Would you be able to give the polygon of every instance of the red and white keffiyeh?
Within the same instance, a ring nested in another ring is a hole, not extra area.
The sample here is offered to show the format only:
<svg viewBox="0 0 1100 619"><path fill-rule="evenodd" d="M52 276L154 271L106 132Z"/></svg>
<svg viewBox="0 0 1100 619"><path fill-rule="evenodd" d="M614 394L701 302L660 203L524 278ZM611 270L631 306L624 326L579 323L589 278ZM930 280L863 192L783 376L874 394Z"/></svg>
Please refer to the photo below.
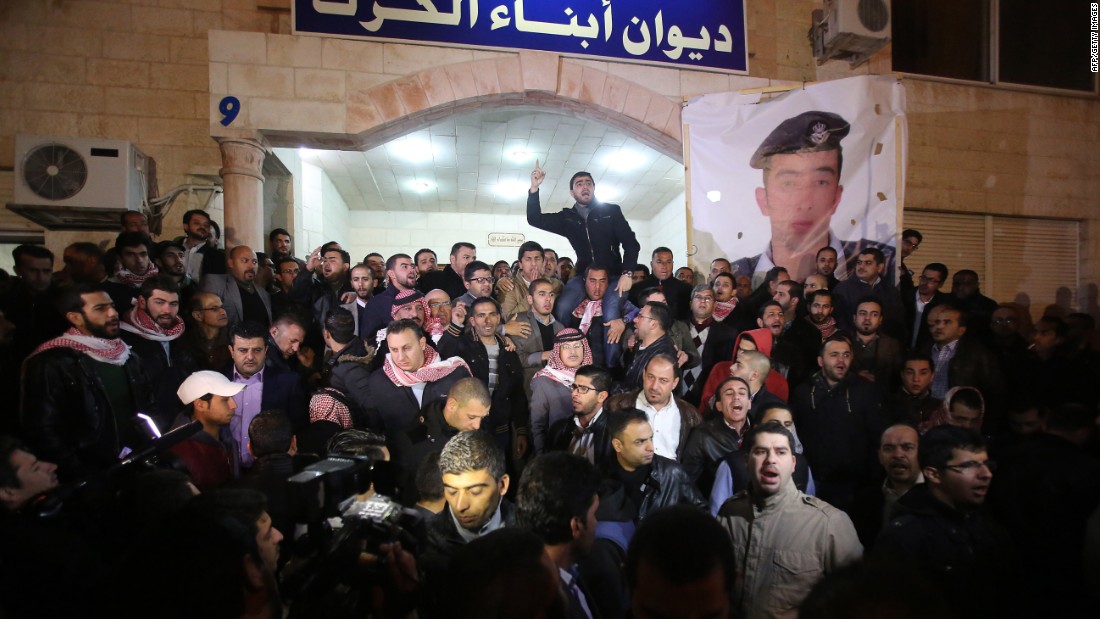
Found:
<svg viewBox="0 0 1100 619"><path fill-rule="evenodd" d="M737 304L736 297L730 301L716 301L716 304L714 314L714 318L719 321L724 320L735 308Z"/></svg>
<svg viewBox="0 0 1100 619"><path fill-rule="evenodd" d="M586 338L578 329L566 328L559 331L555 336L555 341L550 358L546 366L537 372L534 377L544 376L567 387L571 387L574 381L577 368L570 368L564 365L561 358L561 345L570 342L583 342L584 350L581 366L593 364L591 351Z"/></svg>
<svg viewBox="0 0 1100 619"><path fill-rule="evenodd" d="M822 323L816 323L811 320L809 321L821 332L822 341L826 340L837 332L837 323L834 317L830 316Z"/></svg>
<svg viewBox="0 0 1100 619"><path fill-rule="evenodd" d="M416 371L408 372L398 367L393 363L390 354L386 355L383 367L385 375L397 386L411 387L418 384L437 381L447 376L459 367L465 368L467 372L472 374L467 363L458 356L447 359L440 359L438 353L432 347L426 347L424 353L424 364Z"/></svg>
<svg viewBox="0 0 1100 619"><path fill-rule="evenodd" d="M140 275L134 273L120 266L115 274L115 279L119 282L135 287L140 287L145 281L158 275L159 271L155 264L150 263L149 267L145 273Z"/></svg>
<svg viewBox="0 0 1100 619"><path fill-rule="evenodd" d="M59 336L41 344L30 356L36 355L47 350L58 348L69 348L87 355L97 361L118 366L124 365L130 356L130 348L119 338L109 339L83 334L74 327Z"/></svg>
<svg viewBox="0 0 1100 619"><path fill-rule="evenodd" d="M173 326L166 330L162 329L159 324L155 322L147 312L140 311L136 306L125 312L120 322L120 328L129 332L134 333L148 340L163 342L171 341L180 337L184 331L184 321L178 316L174 317Z"/></svg>
<svg viewBox="0 0 1100 619"><path fill-rule="evenodd" d="M391 318L396 319L398 310L402 307L411 303L416 303L419 307L422 320L421 324L424 331L435 339L445 331L447 326L441 319L433 317L427 298L417 291L412 289L399 292L395 297L395 301L391 309Z"/></svg>
<svg viewBox="0 0 1100 619"><path fill-rule="evenodd" d="M581 319L579 328L582 333L587 334L595 317L602 317L602 299L594 301L589 299L584 299L573 312L573 316Z"/></svg>
<svg viewBox="0 0 1100 619"><path fill-rule="evenodd" d="M322 389L314 394L311 398L309 406L310 422L328 421L338 425L343 429L351 429L353 425L350 410L347 404L335 397L326 389Z"/></svg>

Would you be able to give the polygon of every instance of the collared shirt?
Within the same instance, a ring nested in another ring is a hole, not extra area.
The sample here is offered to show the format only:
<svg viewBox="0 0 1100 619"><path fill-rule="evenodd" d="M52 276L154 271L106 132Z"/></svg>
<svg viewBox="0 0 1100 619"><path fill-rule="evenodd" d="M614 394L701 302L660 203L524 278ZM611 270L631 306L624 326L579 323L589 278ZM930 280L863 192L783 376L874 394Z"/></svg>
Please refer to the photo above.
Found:
<svg viewBox="0 0 1100 619"><path fill-rule="evenodd" d="M559 567L559 574L563 590L570 599L571 605L574 600L579 607L578 610L583 611L585 617L592 618L592 613L586 598L576 581L576 573L572 570L576 570L575 564L571 570L567 570ZM571 619L574 616L570 614Z"/></svg>
<svg viewBox="0 0 1100 619"><path fill-rule="evenodd" d="M754 289L760 285L763 281L765 274L775 266L771 253L771 243L768 243L764 251L760 256L756 265L752 285ZM830 230L828 246L835 250L837 254L837 269L833 274L839 280L843 280L847 278L846 268L843 268L846 263L846 257L843 250L843 242L834 234Z"/></svg>
<svg viewBox="0 0 1100 619"><path fill-rule="evenodd" d="M184 260L186 267L186 274L197 282L201 279L202 271L203 255L199 252L206 244L206 240L193 247L187 248L184 243Z"/></svg>
<svg viewBox="0 0 1100 619"><path fill-rule="evenodd" d="M594 435L591 429L602 413L602 406L595 414L589 422L587 426L582 427L578 417L574 416L574 422L577 430L570 442L569 448L569 452L573 454L585 457L595 465Z"/></svg>
<svg viewBox="0 0 1100 619"><path fill-rule="evenodd" d="M882 483L882 491L884 502L882 517L882 526L885 527L889 522L891 518L894 504L908 491L900 493L894 490L890 483L889 477ZM924 483L923 473L918 472L918 477L914 485Z"/></svg>
<svg viewBox="0 0 1100 619"><path fill-rule="evenodd" d="M457 519L452 511L448 508L448 513L452 519L458 533L466 543L468 543L488 533L503 527L504 524L499 503L496 511L490 520L476 531L470 531L464 528Z"/></svg>
<svg viewBox="0 0 1100 619"><path fill-rule="evenodd" d="M676 461L680 437L681 418L679 410L674 397L670 397L668 403L660 409L655 408L646 401L644 390L639 393L636 402L637 408L645 412L653 429L654 452L659 455Z"/></svg>
<svg viewBox="0 0 1100 619"><path fill-rule="evenodd" d="M935 365L934 375L931 388L932 396L938 399L943 400L949 387L948 380L949 369L950 363L956 352L959 339L956 339L940 348L937 344L932 347L932 354Z"/></svg>
<svg viewBox="0 0 1100 619"><path fill-rule="evenodd" d="M251 467L254 458L247 448L248 440L248 429L251 422L262 410L263 381L264 368L247 379L240 375L234 366L231 380L235 383L246 385L246 388L237 394L232 396L236 404L236 409L230 421L230 430L233 437L240 446L240 464L245 467Z"/></svg>
<svg viewBox="0 0 1100 619"><path fill-rule="evenodd" d="M931 298L928 302L921 300L921 295L919 289L914 292L915 298L915 311L913 327L913 333L910 344L911 347L915 347L919 336L924 309L931 300Z"/></svg>

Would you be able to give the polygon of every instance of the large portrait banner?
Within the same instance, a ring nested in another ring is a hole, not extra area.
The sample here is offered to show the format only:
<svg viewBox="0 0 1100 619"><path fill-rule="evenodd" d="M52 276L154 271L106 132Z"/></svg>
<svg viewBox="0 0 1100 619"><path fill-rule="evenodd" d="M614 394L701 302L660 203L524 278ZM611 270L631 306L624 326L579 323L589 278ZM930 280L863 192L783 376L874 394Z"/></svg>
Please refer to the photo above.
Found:
<svg viewBox="0 0 1100 619"><path fill-rule="evenodd" d="M859 252L871 246L882 251L886 259L884 277L896 281L895 251L903 197L907 148L904 87L895 77L863 76L808 85L763 101L764 94L718 93L692 98L683 111L691 240L697 259L704 263L721 256L730 260L736 273L752 275L755 288L773 266L784 266L792 278L801 281L814 271L818 251L826 246L835 250L838 266L835 275L842 280L852 272Z"/></svg>

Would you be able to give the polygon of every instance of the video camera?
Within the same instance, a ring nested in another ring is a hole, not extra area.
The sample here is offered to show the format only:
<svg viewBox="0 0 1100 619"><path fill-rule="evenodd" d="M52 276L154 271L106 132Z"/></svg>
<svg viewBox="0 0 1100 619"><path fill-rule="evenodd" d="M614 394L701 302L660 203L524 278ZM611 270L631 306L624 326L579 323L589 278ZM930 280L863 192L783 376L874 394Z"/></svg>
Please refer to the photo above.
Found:
<svg viewBox="0 0 1100 619"><path fill-rule="evenodd" d="M416 510L407 509L380 492L393 493L393 475L389 462L356 455L331 456L307 467L287 480L289 505L293 520L306 528L307 533L296 541L293 558L282 572L282 591L291 604L290 617L343 617L360 616L360 592L366 584L376 580L381 561L378 555L380 544L401 542L403 548L415 554L424 537L425 525Z"/></svg>

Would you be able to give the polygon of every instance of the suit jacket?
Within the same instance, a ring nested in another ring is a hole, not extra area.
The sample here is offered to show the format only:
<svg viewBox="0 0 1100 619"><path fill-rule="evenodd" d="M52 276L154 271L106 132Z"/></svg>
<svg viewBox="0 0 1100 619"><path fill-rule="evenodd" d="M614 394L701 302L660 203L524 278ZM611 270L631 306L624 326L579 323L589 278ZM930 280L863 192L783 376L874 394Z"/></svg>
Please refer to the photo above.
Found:
<svg viewBox="0 0 1100 619"><path fill-rule="evenodd" d="M614 456L614 451L611 445L611 437L608 432L609 411L605 410L589 425L587 430L593 434L594 465L601 470L608 466ZM568 451L577 428L573 416L559 420L551 424L547 433L546 444L546 451Z"/></svg>
<svg viewBox="0 0 1100 619"><path fill-rule="evenodd" d="M650 288L659 288L663 291L674 320L688 320L690 316L690 297L692 288L675 277L671 277L663 281L659 281L655 276L649 275L638 284L632 286L629 295L630 301L640 307L640 296L641 292Z"/></svg>
<svg viewBox="0 0 1100 619"><path fill-rule="evenodd" d="M541 353L544 352L542 339L537 319L533 311L529 310L517 316L517 320L525 321L531 327L531 334L525 338L518 336L511 336L523 369L524 376L523 381L528 398L531 398L531 381L535 373L545 365L541 358ZM551 327L555 335L565 326L551 315L552 320Z"/></svg>
<svg viewBox="0 0 1100 619"><path fill-rule="evenodd" d="M443 378L426 384L422 399L422 405L418 404L412 388L398 385L391 381L382 368L374 371L369 380L369 389L374 406L366 411L370 428L384 432L389 439L395 432L403 432L412 424L417 422L423 408L436 401L445 401L451 386L460 379L471 375L463 368L459 367Z"/></svg>
<svg viewBox="0 0 1100 619"><path fill-rule="evenodd" d="M268 365L263 370L263 386L261 398L261 411L276 409L283 411L291 422L295 432L309 424L308 400L300 380L299 375L295 372ZM222 374L231 380L233 376L233 367L232 363L222 369ZM279 354L276 349L275 354Z"/></svg>
<svg viewBox="0 0 1100 619"><path fill-rule="evenodd" d="M506 292L497 287L493 294L501 306L501 312L502 320L506 322L514 315L518 314L522 315L531 309L527 299L529 292L529 287L521 275L517 274L508 278L513 282L513 288ZM563 286L560 280L554 278L551 282L554 294L560 296Z"/></svg>
<svg viewBox="0 0 1100 619"><path fill-rule="evenodd" d="M462 274L456 272L448 263L443 269L427 273L421 274L417 282L416 289L425 295L434 289L440 289L447 293L450 298L455 298L464 294L466 290Z"/></svg>
<svg viewBox="0 0 1100 619"><path fill-rule="evenodd" d="M906 339L903 343L905 349L911 349L918 350L931 345L931 337L927 322L927 316L934 307L949 300L949 296L941 292L936 292L926 305L921 316L915 345L911 345L913 341L913 326L916 319L916 288L910 288L909 292L901 291L901 298L904 315Z"/></svg>
<svg viewBox="0 0 1100 619"><path fill-rule="evenodd" d="M217 274L207 275L203 274L201 290L217 295L221 300L227 312L229 325L237 324L243 320L243 305L239 287L235 279L230 275ZM256 285L257 292L267 311L269 322L272 317L270 293Z"/></svg>

